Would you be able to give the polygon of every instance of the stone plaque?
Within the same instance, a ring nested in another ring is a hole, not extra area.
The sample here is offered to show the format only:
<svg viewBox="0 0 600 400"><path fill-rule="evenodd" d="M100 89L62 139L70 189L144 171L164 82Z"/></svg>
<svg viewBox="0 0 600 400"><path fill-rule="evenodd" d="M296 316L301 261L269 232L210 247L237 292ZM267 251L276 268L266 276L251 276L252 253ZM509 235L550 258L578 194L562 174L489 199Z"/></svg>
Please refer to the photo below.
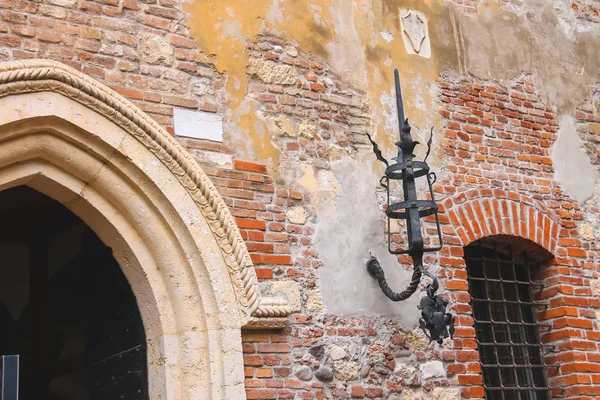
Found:
<svg viewBox="0 0 600 400"><path fill-rule="evenodd" d="M429 59L431 55L431 50L427 19L423 13L419 11L413 10L401 9L400 14L401 26L402 34L406 50L410 54L416 54Z"/></svg>

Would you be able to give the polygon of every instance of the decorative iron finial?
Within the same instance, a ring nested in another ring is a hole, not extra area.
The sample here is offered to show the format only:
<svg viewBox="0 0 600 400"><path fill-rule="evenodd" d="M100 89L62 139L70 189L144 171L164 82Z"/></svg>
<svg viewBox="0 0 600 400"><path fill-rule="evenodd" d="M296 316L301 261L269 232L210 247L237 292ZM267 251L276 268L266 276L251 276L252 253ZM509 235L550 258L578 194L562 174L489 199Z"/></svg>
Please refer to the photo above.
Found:
<svg viewBox="0 0 600 400"><path fill-rule="evenodd" d="M446 312L447 301L435 294L440 284L435 276L423 268L423 252L436 251L442 248L442 238L438 215L438 209L434 199L432 186L435 181L435 176L425 161L415 161L414 149L420 143L412 138L410 125L405 117L398 69L394 69L394 73L399 129L399 140L395 144L398 148L398 155L394 159L397 163L390 165L375 142L368 136L377 159L386 165L386 172L380 183L387 191L388 205L385 212L388 219L388 251L392 254L407 254L412 258L414 268L411 281L406 289L399 293L393 291L387 283L383 269L376 258L371 256L366 265L369 274L378 280L379 285L385 295L393 301L401 301L410 297L418 288L422 275L428 275L433 281L427 288L427 295L421 301L419 308L422 312L420 325L430 339L441 343L444 338L453 335L454 316ZM423 236L420 218L431 215L435 216L439 245L427 246ZM397 249L391 238L391 220L401 220L405 222L408 246L404 249ZM418 200L415 179L426 177L429 189L430 199ZM395 196L390 195L393 181L402 185L403 202L389 203ZM432 128L427 151L426 159L430 152L433 132Z"/></svg>

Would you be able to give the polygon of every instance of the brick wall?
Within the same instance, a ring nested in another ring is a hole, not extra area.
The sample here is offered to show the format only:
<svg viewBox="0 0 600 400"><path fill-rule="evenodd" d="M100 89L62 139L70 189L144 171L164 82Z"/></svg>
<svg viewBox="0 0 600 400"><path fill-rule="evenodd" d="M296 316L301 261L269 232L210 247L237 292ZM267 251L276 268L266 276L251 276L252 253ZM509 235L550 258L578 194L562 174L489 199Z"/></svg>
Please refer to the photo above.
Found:
<svg viewBox="0 0 600 400"><path fill-rule="evenodd" d="M599 146L600 140L600 87L593 89L589 99L583 103L576 113L577 130L584 143L584 147L593 165L598 169L600 168L600 150Z"/></svg>
<svg viewBox="0 0 600 400"><path fill-rule="evenodd" d="M355 146L368 143L364 134L368 132L370 121L368 105L364 94L345 85L323 64L304 54L292 45L276 37L268 36L258 36L256 43L249 44L250 83L248 97L260 104L259 111L269 123L269 127L273 136L272 140L286 155L282 162L299 160L320 167L327 167L327 163L355 151ZM268 71L271 76L264 77L260 71ZM280 78L284 73L285 79Z"/></svg>
<svg viewBox="0 0 600 400"><path fill-rule="evenodd" d="M598 278L598 249L594 240L580 232L586 216L599 214L597 207L586 205L585 210L561 190L555 179L550 150L558 132L557 115L539 100L532 82L526 76L505 86L472 80L438 82L440 111L443 125L440 153L444 162L435 187L446 247L425 259L442 278L444 295L449 298L458 320L456 339L443 345L429 344L418 330L407 331L401 321L389 318L343 318L325 313L319 294L319 269L324 267L313 242L318 218L313 196L266 167L265 160L238 158L232 148L235 144L181 139L191 153L207 151L228 155L234 161L227 167L199 161L226 200L245 239L262 286L268 290L270 283L290 280L298 284L300 303L287 328L280 331L249 331L243 333L246 385L248 399L397 398L458 398L457 386L463 398L482 398L483 391L466 280L462 246L482 237L501 233L524 237L518 244L549 249L556 256L535 278L545 286L539 297L549 306L537 316L553 329L542 336L545 343L555 345L558 353L547 355L548 373L556 398L591 398L600 394L599 332L595 309L600 306L594 288ZM0 0L0 59L53 58L94 77L124 95L172 132L173 106L222 113L227 110L223 75L216 71L213 58L200 51L190 36L179 1L166 0L38 1ZM250 61L248 96L258 104L258 112L269 125L272 142L281 150L279 167L296 173L298 165L306 164L328 171L331 162L369 151L365 135L371 128L369 105L364 94L341 81L325 62L301 52L293 45L273 36L260 36L246 48ZM600 118L593 109L582 108L577 115L578 127L595 165L598 161L596 130ZM445 373L424 378L420 368L443 365ZM454 1L467 11L476 13L479 1ZM278 71L293 79L275 80L258 71ZM579 10L593 20L593 10L577 5Z"/></svg>
<svg viewBox="0 0 600 400"><path fill-rule="evenodd" d="M417 332L404 332L402 326L384 318L364 319L344 319L302 309L284 332L249 332L244 335L248 398L373 398L401 393L410 393L420 386L428 390L458 384L463 398L483 397L482 379L475 339L462 247L482 237L507 234L522 238L512 241L533 255L543 247L556 256L544 266L535 278L537 283L545 285L538 299L549 306L537 316L546 327L541 334L543 343L552 345L556 353L547 353L548 374L555 398L578 398L585 395L598 395L600 390L595 384L600 368L597 358L599 333L594 309L600 306L598 299L592 296L590 282L597 277L595 260L598 254L594 243L581 237L577 228L584 215L578 204L561 190L555 181L550 149L556 139L558 124L555 114L539 101L531 81L523 77L507 88L488 82L441 82L440 110L444 123L441 151L445 154L447 162L436 189L442 212L440 216L446 245L438 256L429 256L427 262L439 266L438 272L457 319L456 339L443 347L424 342ZM287 265L262 266L258 266L261 278L267 279L287 276L297 281L304 290L318 284L314 266L319 266L318 254L312 249L309 230L304 232L306 240L289 239L290 247L300 249ZM284 228L286 209L308 202L299 194L290 199L289 190L274 188L271 204L260 209L280 211L278 230ZM448 376L422 380L409 368L437 361L443 362ZM330 366L335 373L332 383L319 381L313 374L324 366ZM268 214L264 224L257 223L257 230L269 234L272 215ZM304 381L293 373L309 366L311 379ZM262 250L251 244L254 259L260 263ZM360 359L346 349L353 347L363 352ZM259 164L242 167L265 172ZM312 263L307 263L303 256L309 249ZM286 232L300 232L292 223ZM239 216L262 218L257 214L244 214ZM243 229L249 223L242 221L240 225Z"/></svg>
<svg viewBox="0 0 600 400"><path fill-rule="evenodd" d="M165 0L155 1L117 0L89 1L65 0L31 1L25 0L1 0L0 5L0 59L7 60L46 58L62 62L99 80L131 100L161 124L170 129L172 125L173 106L216 112L223 83L220 75L215 69L213 59L197 49L195 42L190 39L180 1Z"/></svg>

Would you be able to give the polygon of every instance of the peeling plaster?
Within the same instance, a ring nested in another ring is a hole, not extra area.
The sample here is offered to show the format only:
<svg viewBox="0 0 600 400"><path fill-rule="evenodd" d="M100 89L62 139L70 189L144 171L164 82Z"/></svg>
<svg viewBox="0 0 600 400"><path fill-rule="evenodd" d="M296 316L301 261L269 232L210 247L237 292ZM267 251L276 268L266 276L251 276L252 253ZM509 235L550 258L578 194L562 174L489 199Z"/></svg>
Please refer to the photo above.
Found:
<svg viewBox="0 0 600 400"><path fill-rule="evenodd" d="M552 158L555 169L555 179L560 183L567 193L574 197L581 205L594 196L596 180L595 175L595 170L590 161L589 157L582 148L583 144L576 129L576 122L574 118L567 115L559 116L560 126L558 137L552 149Z"/></svg>
<svg viewBox="0 0 600 400"><path fill-rule="evenodd" d="M595 179L585 157L581 157L572 119L577 108L589 93L589 87L600 82L600 54L597 50L599 31L582 26L568 6L557 1L529 0L516 7L506 7L495 1L482 1L479 6L479 14L463 13L451 2L440 0L354 0L351 4L338 0L282 0L264 1L234 0L223 2L196 0L187 6L189 27L201 50L216 58L216 68L226 75L225 142L234 144L236 155L249 157L268 164L272 173L303 188L320 221L316 228L318 249L325 265L321 270L321 288L325 304L330 312L341 315L399 315L399 308L385 298L375 283L363 271L369 250L379 257L396 290L401 290L410 276L385 249L375 187L383 171L366 146L343 154L356 160L332 162L332 171L307 165L282 154L261 110L262 105L248 97L248 44L255 42L258 35L273 34L287 41L280 50L309 53L313 59L327 64L329 70L351 89L366 93L374 137L387 157L394 153L398 129L393 88L393 67L399 68L406 109L417 141L426 143L431 125L438 136L442 123L438 110L439 80L442 76L471 77L506 85L524 74L532 79L543 103L561 116L561 130L553 154L557 177L566 190L581 201L589 200ZM400 8L420 11L427 19L431 48L431 58L407 54L400 28ZM445 158L435 147L428 162L443 177ZM573 174L565 161L574 159L580 169ZM427 146L419 146L417 157L424 155ZM403 318L412 306L402 306ZM406 320L416 322L416 312ZM331 154L340 154L332 145ZM342 284L334 284L341 276ZM576 175L579 180L566 179Z"/></svg>
<svg viewBox="0 0 600 400"><path fill-rule="evenodd" d="M368 275L365 265L370 252L379 259L385 271L388 282L395 292L403 290L410 280L411 272L404 269L393 255L389 254L386 246L382 239L384 230L380 210L375 193L375 184L379 181L366 165L357 165L347 160L332 163L332 170L340 184L340 192L335 201L334 213L322 217L316 231L315 243L324 265L320 270L320 288L324 304L330 314L344 316L391 316L400 317L405 326L415 326L420 314L416 307L419 301L420 295L415 295L400 304L392 302L382 293L376 280Z"/></svg>
<svg viewBox="0 0 600 400"><path fill-rule="evenodd" d="M340 77L353 87L368 94L375 137L384 149L392 150L397 128L394 112L388 109L388 99L393 97L393 67L399 67L407 112L413 126L425 133L431 125L440 128L440 117L434 110L436 91L431 89L444 69L489 80L510 80L524 73L531 73L545 103L564 114L571 114L587 92L588 85L600 81L600 56L597 50L597 32L578 24L572 10L556 2L533 0L525 2L518 7L501 7L499 3L491 1L481 2L478 15L462 14L452 3L439 0L354 0L351 6L341 0L286 0L264 1L234 0L226 2L197 0L186 6L192 33L202 50L216 57L218 70L229 75L226 85L232 112L225 118L231 121L230 136L238 145L240 155L262 155L261 159L269 162L274 172L279 163L279 152L269 136L253 132L255 125L264 128L263 116L257 114L258 107L251 113L241 113L237 110L243 103L247 92L248 80L246 73L248 58L246 43L254 41L258 34L275 34L298 45L302 51L324 59ZM400 28L400 8L419 11L427 18L431 44L431 58L427 59L406 53ZM440 161L434 158L430 161L434 165ZM213 25L205 21L217 21Z"/></svg>

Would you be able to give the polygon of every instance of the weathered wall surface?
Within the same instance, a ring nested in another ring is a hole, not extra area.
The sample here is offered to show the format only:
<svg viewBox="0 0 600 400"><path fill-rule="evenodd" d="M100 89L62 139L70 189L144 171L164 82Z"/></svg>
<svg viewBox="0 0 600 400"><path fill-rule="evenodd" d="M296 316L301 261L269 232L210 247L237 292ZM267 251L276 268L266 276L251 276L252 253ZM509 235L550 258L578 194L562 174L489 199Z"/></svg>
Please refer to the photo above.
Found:
<svg viewBox="0 0 600 400"><path fill-rule="evenodd" d="M597 285L600 109L600 22L597 1L367 0L180 1L176 0L0 0L0 57L4 59L51 58L68 64L115 88L175 134L172 108L206 112L221 116L223 142L180 137L225 197L251 252L263 291L285 296L298 312L283 332L245 332L247 398L337 398L446 399L482 397L481 379L461 248L476 238L496 233L512 233L554 250L555 259L537 278L547 284L543 296L552 305L541 318L556 327L543 341L556 344L563 353L548 357L548 364L562 363L549 371L556 398L600 395L598 359ZM441 207L446 248L425 260L441 277L459 323L456 340L440 345L428 343L416 328L418 296L404 303L390 303L363 269L370 252L380 258L394 288L399 291L409 278L410 260L385 254L382 190L376 187L383 168L375 161L365 134L372 134L388 158L393 156L397 130L392 68L400 70L406 109L415 136L424 144L433 125L435 133L430 163L439 175L435 188ZM203 125L198 121L198 137L203 138ZM181 125L192 131L194 121ZM415 36L404 33L416 26Z"/></svg>

